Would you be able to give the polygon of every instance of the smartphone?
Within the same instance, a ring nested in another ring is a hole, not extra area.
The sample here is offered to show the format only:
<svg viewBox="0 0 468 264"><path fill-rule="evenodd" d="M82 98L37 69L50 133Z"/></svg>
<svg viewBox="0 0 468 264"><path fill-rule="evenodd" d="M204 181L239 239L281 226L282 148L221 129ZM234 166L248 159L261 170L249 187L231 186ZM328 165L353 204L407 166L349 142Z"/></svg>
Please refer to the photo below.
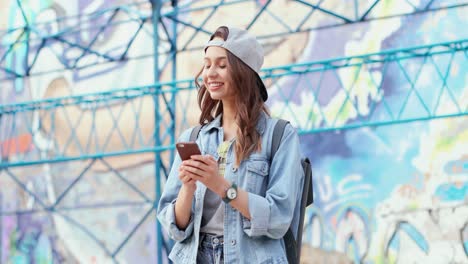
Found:
<svg viewBox="0 0 468 264"><path fill-rule="evenodd" d="M188 160L193 155L201 155L201 152L196 142L180 142L176 144L176 146L177 150L182 160Z"/></svg>

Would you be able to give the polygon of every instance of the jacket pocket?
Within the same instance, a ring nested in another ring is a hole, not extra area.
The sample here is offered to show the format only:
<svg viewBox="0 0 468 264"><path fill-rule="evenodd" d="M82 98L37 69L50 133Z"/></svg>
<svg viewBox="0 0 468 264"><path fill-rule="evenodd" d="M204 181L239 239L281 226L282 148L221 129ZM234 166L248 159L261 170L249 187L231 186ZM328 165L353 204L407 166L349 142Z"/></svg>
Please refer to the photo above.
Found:
<svg viewBox="0 0 468 264"><path fill-rule="evenodd" d="M246 165L247 175L248 191L257 194L264 196L266 191L266 187L268 182L269 166L268 162L265 160L249 160Z"/></svg>

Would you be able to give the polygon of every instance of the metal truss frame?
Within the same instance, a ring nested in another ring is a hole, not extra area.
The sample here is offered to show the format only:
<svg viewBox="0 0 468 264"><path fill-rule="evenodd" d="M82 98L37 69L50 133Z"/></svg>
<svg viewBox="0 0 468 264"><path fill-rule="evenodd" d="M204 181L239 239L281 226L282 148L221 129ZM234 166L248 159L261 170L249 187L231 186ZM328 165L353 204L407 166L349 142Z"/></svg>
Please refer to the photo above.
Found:
<svg viewBox="0 0 468 264"><path fill-rule="evenodd" d="M147 2L118 6L83 15L59 18L55 21L48 21L36 23L29 22L20 0L16 1L24 22L24 26L0 31L0 38L3 42L0 48L0 80L23 77L71 69L81 69L99 64L154 56L154 51L129 58L128 53L137 37L141 34L152 32L153 24L146 22L153 22L153 13L144 13L138 9L147 4ZM350 10L350 14L344 15L326 8L327 1L321 0L316 3L300 0L292 1L308 10L307 14L299 24L286 24L274 12L268 9L273 0L268 0L250 20L247 29L251 28L263 16L271 16L283 26L274 33L258 37L264 39L321 29L396 17L468 6L468 1L458 1L453 4L443 4L442 1L430 0L422 6L416 6L409 1L404 2L408 5L409 11L404 13L391 13L384 16L373 16L373 12L385 3L380 0L374 0L366 5L360 5L358 1L354 1L354 8ZM171 6L168 1L153 1L161 5L161 12L157 17L159 28L157 35L160 40L165 41L169 44L164 51L159 50L158 54L168 54L164 66L173 61L178 52L202 48L194 43L195 38L206 37L212 33L205 26L215 12L224 7L233 6L252 1L253 0L221 0L216 4L196 6L192 3ZM35 70L34 66L39 55L53 43L59 43L63 46L77 51L74 55L65 59L59 58L63 67L47 71ZM100 35L107 30L124 24L135 24L134 30L129 32L127 40L115 50L100 50L94 46ZM204 11L208 13L200 25L194 25L182 18L183 14L195 12ZM7 62L14 52L14 47L24 49L19 69ZM307 27L306 23L319 15L327 15L330 19L329 24L313 27ZM178 33L185 30L193 30L191 37L180 45L177 40ZM78 33L90 31L92 38L86 42L79 38ZM52 23L67 24L62 28L52 32L48 29ZM96 57L94 61L85 62L84 57Z"/></svg>
<svg viewBox="0 0 468 264"><path fill-rule="evenodd" d="M323 74L338 76L340 70L352 70L355 81L363 70L376 68L385 74L390 66L398 67L407 79L408 84L407 95L402 102L394 103L398 107L391 108L385 99L369 102L370 112L365 115L360 115L346 123L339 123L338 118L342 111L338 111L334 116L325 116L322 110L323 106L316 102L310 102L310 109L317 108L321 122L312 122L313 118L307 118L305 122L292 119L302 134L316 133L331 130L340 130L365 126L377 126L440 118L463 116L468 114L468 105L454 95L453 87L449 85L451 79L448 73L454 60L468 61L468 39L400 49L382 51L377 53L280 66L263 69L261 75L265 81L275 83L278 78L289 76L298 80L317 79L317 83L308 85L307 89L299 91L299 85L295 85L287 94L279 89L278 96L286 102L293 101L290 97L301 91L319 98ZM142 113L142 99L148 96L157 97L161 101L168 97L173 98L175 94L193 91L195 87L193 80L178 80L147 86L56 98L20 103L0 105L0 126L11 128L7 134L0 135L0 140L14 137L15 129L20 123L28 125L28 132L32 134L36 132L32 126L31 112L41 112L40 120L51 118L61 109L71 132L67 137L66 144L60 149L54 141L54 125L44 136L51 141L52 154L45 158L33 154L30 158L0 164L0 168L79 160L148 152L160 152L175 148L169 140L173 126L171 118L174 114L170 107L160 108L159 119L155 121L160 130L166 132L161 134L160 141L169 143L156 144L153 136L144 135L137 123ZM113 127L104 142L96 142L94 138L96 130L90 129L86 142L80 142L74 133L82 124L83 115L90 114L95 121L98 110L103 110L113 122ZM430 97L423 98L416 83L423 69L428 66L435 70L441 82L441 86L434 89L437 93ZM125 139L118 124L123 109L129 106L133 110L135 120L126 120L126 122L137 124L130 141ZM415 96L425 111L419 117L408 117L404 115L410 96ZM356 102L351 96L355 82L350 87L340 84L340 89L347 95L340 110L348 103L358 113ZM440 98L445 94L451 98L453 111L449 113L438 113ZM117 151L110 151L109 141L115 132L119 135L121 148ZM68 107L77 107L84 110L74 123L70 120ZM384 93L385 77L378 81L371 78L376 94ZM286 111L294 112L292 103L287 103L278 110L282 117ZM378 119L373 116L379 103L386 114ZM411 77L409 65L419 64L418 71ZM449 60L442 66L438 65L437 60L442 55ZM175 125L182 129L187 128L187 123L185 118ZM74 155L66 154L72 145L79 151ZM185 108L188 102L177 101L178 107ZM33 141L32 152L42 147ZM6 145L4 151L10 151L16 143L10 145Z"/></svg>
<svg viewBox="0 0 468 264"><path fill-rule="evenodd" d="M40 208L31 210L0 210L0 216L44 212L60 215L87 234L117 263L116 257L144 221L154 212L161 193L161 185L167 176L169 164L164 164L161 158L161 152L174 150L174 129L188 127L184 117L178 125L175 120L175 109L187 105L186 101L177 100L176 94L187 93L195 89L193 80L177 80L175 59L178 53L202 48L195 44L195 39L212 33L205 26L215 12L222 8L251 1L241 0L221 1L212 5L202 5L164 1L150 1L151 12L143 12L138 8L148 2L118 6L77 17L63 17L55 21L29 22L21 1L16 0L25 25L0 32L0 82L44 74L56 71L76 70L103 64L149 57L154 57L154 85L28 102L0 105L0 142L13 137L17 127L26 125L27 132L34 135L39 132L32 125L33 114L39 113L39 121L52 118L60 111L66 119L71 106L83 109L82 115L88 114L95 118L98 111L106 113L113 122L113 128L104 142L95 142L96 131L90 129L87 142L80 142L74 132L80 127L83 117L67 121L70 133L63 147L56 143L53 124L43 136L50 142L48 156L40 151L45 147L33 140L28 154L17 160L1 159L0 171L16 183L23 191L37 202ZM366 115L361 113L353 92L355 81L350 86L340 83L339 88L345 95L342 105L333 116L324 115L324 105L314 101L310 105L309 115L305 120L293 119L301 134L306 134L368 126L376 126L432 119L464 116L468 115L468 105L455 97L448 72L454 59L464 62L468 61L468 39L457 41L383 51L375 53L267 68L262 71L262 79L273 84L281 77L289 76L298 80L295 87L287 93L279 89L277 95L286 102L278 111L280 115L294 112L293 95L300 92L307 93L313 98L319 98L322 77L327 74L338 77L341 71L352 71L356 80L363 72L381 71L383 77L379 80L369 75L377 94L385 93L385 75L389 67L397 67L408 82L407 96L394 106L383 97L367 103L370 110ZM139 153L155 153L155 198L151 198L108 164L108 168L114 175L137 193L142 200L136 202L104 203L72 208L60 206L61 202L84 176L95 162L106 163L104 158ZM287 24L268 7L273 2L269 0L262 3L246 28L252 28L262 16L271 16L283 27L273 34L259 36L262 41L281 36L362 22L454 8L463 8L468 5L468 1L457 1L453 4L444 4L434 0L430 0L419 6L415 6L407 0L408 12L390 14L380 17L372 14L385 1L373 0L364 5L354 0L354 9L345 14L336 12L327 7L327 0L311 1L295 0L294 3L308 9L307 14L300 23L293 25ZM83 208L112 208L121 206L147 206L147 212L115 249L108 248L86 227L62 213L67 210L79 210ZM87 166L77 174L67 188L53 202L47 203L13 172L14 167L67 162L76 160L92 160ZM134 25L134 30L124 44L109 50L100 50L94 46L100 35L108 29L129 23ZM75 55L63 58L62 54L56 54L62 64L60 68L44 71L35 68L36 60L51 43L57 43L75 51ZM432 97L424 97L417 81L425 66L434 69L441 83ZM142 110L143 98L151 98L154 106L154 135L146 136L138 125ZM135 120L128 121L137 124L130 141L124 138L119 124L123 107L130 107L134 113ZM146 54L128 55L135 40L141 34L150 34L153 38L153 50ZM158 244L158 263L162 263L163 251L171 246L169 241L164 239L158 223L156 225ZM184 19L183 13L202 11L208 13L201 24L195 25ZM412 97L425 109L417 116L406 116L405 110ZM330 23L310 28L306 23L318 14L329 16ZM172 82L159 82L160 69L172 63ZM438 110L441 96L451 97L452 111L442 113ZM341 117L345 108L353 109L357 114L352 120L342 121ZM108 142L116 133L122 148L110 150ZM191 30L191 37L182 44L176 37L182 30ZM0 152L15 153L15 146L20 142L11 142L2 146ZM76 35L83 31L93 32L91 41L84 42ZM51 23L63 23L68 26L52 33L48 29ZM408 62L414 62L420 66L414 75L409 69ZM158 57L164 53L168 58L160 66ZM441 66L438 62L441 57L448 58L448 63ZM78 150L73 154L67 154L70 147ZM310 83L305 90L301 88L303 83ZM313 85L311 79L319 79Z"/></svg>

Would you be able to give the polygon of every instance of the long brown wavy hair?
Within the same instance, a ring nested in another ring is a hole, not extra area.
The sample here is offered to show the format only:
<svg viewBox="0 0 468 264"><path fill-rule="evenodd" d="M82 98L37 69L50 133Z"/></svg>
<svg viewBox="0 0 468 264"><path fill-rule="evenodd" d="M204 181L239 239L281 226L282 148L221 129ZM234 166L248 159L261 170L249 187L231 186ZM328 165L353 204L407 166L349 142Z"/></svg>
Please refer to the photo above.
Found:
<svg viewBox="0 0 468 264"><path fill-rule="evenodd" d="M256 72L230 52L226 50L228 63L227 65L230 77L230 82L234 89L235 105L237 110L236 117L236 122L238 126L236 133L237 138L235 143L236 165L239 166L242 160L249 156L252 152L261 150L261 138L256 128L258 122L262 111L269 115L269 112L261 97L260 90L261 81ZM199 123L204 124L213 120L217 116L223 112L223 105L221 100L213 100L203 82L200 84L198 80L203 71L203 67L195 78L195 84L198 89L198 102L201 112ZM217 29L210 39L211 41L216 37L227 39L229 32L227 27L222 26Z"/></svg>

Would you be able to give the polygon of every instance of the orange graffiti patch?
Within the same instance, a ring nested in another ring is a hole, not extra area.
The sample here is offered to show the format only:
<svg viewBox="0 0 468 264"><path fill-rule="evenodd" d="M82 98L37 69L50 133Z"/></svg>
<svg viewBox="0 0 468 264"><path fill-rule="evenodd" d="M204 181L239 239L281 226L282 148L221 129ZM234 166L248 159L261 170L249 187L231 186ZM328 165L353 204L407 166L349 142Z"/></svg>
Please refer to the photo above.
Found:
<svg viewBox="0 0 468 264"><path fill-rule="evenodd" d="M31 150L32 146L32 135L30 134L22 134L15 138L12 138L4 141L0 143L0 145L2 157L7 157L11 155L19 154L28 152Z"/></svg>

